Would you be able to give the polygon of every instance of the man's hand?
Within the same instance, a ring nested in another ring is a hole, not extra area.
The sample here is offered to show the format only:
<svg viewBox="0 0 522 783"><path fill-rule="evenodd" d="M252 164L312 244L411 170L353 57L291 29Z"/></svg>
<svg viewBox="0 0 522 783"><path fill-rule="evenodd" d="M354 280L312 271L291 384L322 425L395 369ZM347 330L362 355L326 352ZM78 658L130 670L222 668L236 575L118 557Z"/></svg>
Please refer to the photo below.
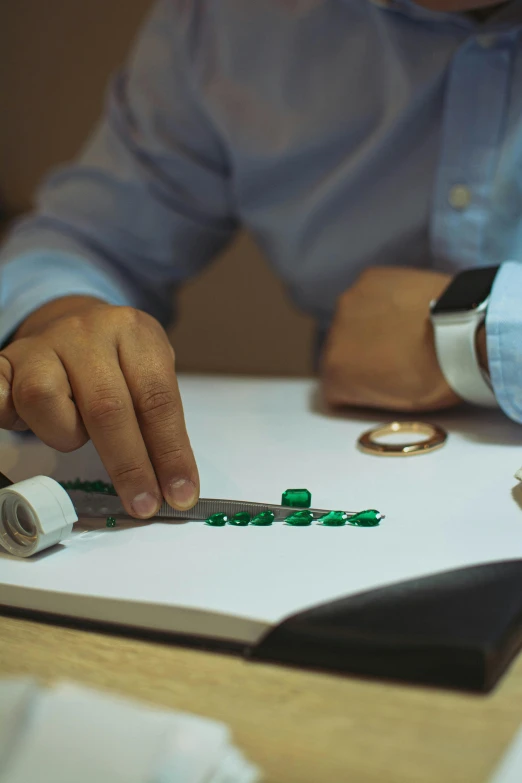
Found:
<svg viewBox="0 0 522 783"><path fill-rule="evenodd" d="M457 405L462 401L447 384L438 365L429 315L430 302L439 297L450 281L451 277L437 272L404 268L370 268L364 272L353 286L340 297L323 355L321 373L325 399L330 404L378 408L406 412L439 410Z"/></svg>
<svg viewBox="0 0 522 783"><path fill-rule="evenodd" d="M155 515L164 496L176 508L187 509L196 503L199 491L198 473L185 426L181 400L174 368L174 353L162 328L151 316L132 308L111 306L90 297L66 297L43 306L23 323L12 342L0 354L0 427L7 429L31 429L43 442L60 451L69 452L92 440L126 509L136 517L146 518Z"/></svg>

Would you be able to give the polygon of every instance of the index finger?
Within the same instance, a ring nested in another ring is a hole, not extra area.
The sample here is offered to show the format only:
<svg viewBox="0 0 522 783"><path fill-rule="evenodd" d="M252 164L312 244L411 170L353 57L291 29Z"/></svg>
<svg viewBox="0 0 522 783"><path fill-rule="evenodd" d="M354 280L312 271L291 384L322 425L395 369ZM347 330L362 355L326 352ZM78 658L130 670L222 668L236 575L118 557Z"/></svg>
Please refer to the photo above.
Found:
<svg viewBox="0 0 522 783"><path fill-rule="evenodd" d="M161 492L141 433L128 387L119 364L116 348L112 346L107 348L98 348L96 355L90 354L83 357L80 365L68 366L67 356L64 357L74 398L87 431L126 509L134 516L147 519L156 513L161 503Z"/></svg>
<svg viewBox="0 0 522 783"><path fill-rule="evenodd" d="M164 497L171 506L185 511L197 502L199 495L199 477L185 422L181 397L175 371L172 348L162 331L143 329L122 338L119 351L121 367L127 383L145 444Z"/></svg>

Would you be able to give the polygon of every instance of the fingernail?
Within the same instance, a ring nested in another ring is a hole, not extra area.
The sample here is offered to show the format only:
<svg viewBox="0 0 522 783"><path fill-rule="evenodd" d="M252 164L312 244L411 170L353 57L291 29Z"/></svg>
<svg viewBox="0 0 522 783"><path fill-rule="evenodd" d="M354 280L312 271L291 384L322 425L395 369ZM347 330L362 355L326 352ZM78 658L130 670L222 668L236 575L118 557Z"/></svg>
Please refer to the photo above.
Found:
<svg viewBox="0 0 522 783"><path fill-rule="evenodd" d="M195 503L197 499L196 487L191 481L184 479L178 479L169 484L167 492L167 499L170 505L181 510L185 510L192 507Z"/></svg>
<svg viewBox="0 0 522 783"><path fill-rule="evenodd" d="M144 492L137 495L133 500L131 504L132 510L137 516L146 518L152 516L156 511L159 505L158 499L148 492Z"/></svg>

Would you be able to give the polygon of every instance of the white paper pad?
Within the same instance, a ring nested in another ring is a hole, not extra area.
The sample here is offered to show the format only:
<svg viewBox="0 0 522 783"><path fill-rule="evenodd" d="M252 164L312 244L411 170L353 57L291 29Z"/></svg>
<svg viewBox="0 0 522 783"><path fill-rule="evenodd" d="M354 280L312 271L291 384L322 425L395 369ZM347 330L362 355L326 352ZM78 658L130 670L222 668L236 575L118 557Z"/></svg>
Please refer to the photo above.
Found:
<svg viewBox="0 0 522 783"><path fill-rule="evenodd" d="M155 629L252 642L291 614L343 596L443 570L485 562L522 557L522 515L513 474L520 461L522 429L497 412L478 411L432 417L450 431L447 445L438 452L411 458L378 458L359 453L354 445L361 432L382 420L327 417L312 410L313 384L301 381L256 381L184 378L181 385L189 431L198 461L204 496L278 502L284 488L309 487L316 507L351 510L377 508L387 515L380 527L370 529L313 527L294 528L280 524L265 528L212 528L201 523L120 524L117 528L77 532L60 548L24 561L0 555L0 603ZM59 455L37 443L15 451L11 435L0 446L0 468L15 480L41 472L60 478L104 478L91 446L74 455Z"/></svg>

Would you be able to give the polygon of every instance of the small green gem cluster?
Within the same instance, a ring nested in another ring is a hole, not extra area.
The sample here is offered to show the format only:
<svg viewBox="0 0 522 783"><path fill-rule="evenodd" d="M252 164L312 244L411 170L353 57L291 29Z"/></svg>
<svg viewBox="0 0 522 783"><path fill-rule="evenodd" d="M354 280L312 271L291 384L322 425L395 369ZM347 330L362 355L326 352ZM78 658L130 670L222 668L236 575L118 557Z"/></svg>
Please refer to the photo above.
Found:
<svg viewBox="0 0 522 783"><path fill-rule="evenodd" d="M72 481L59 482L63 489L68 491L77 490L89 493L100 493L115 496L117 495L113 485L100 480L94 481L83 481L78 478Z"/></svg>

